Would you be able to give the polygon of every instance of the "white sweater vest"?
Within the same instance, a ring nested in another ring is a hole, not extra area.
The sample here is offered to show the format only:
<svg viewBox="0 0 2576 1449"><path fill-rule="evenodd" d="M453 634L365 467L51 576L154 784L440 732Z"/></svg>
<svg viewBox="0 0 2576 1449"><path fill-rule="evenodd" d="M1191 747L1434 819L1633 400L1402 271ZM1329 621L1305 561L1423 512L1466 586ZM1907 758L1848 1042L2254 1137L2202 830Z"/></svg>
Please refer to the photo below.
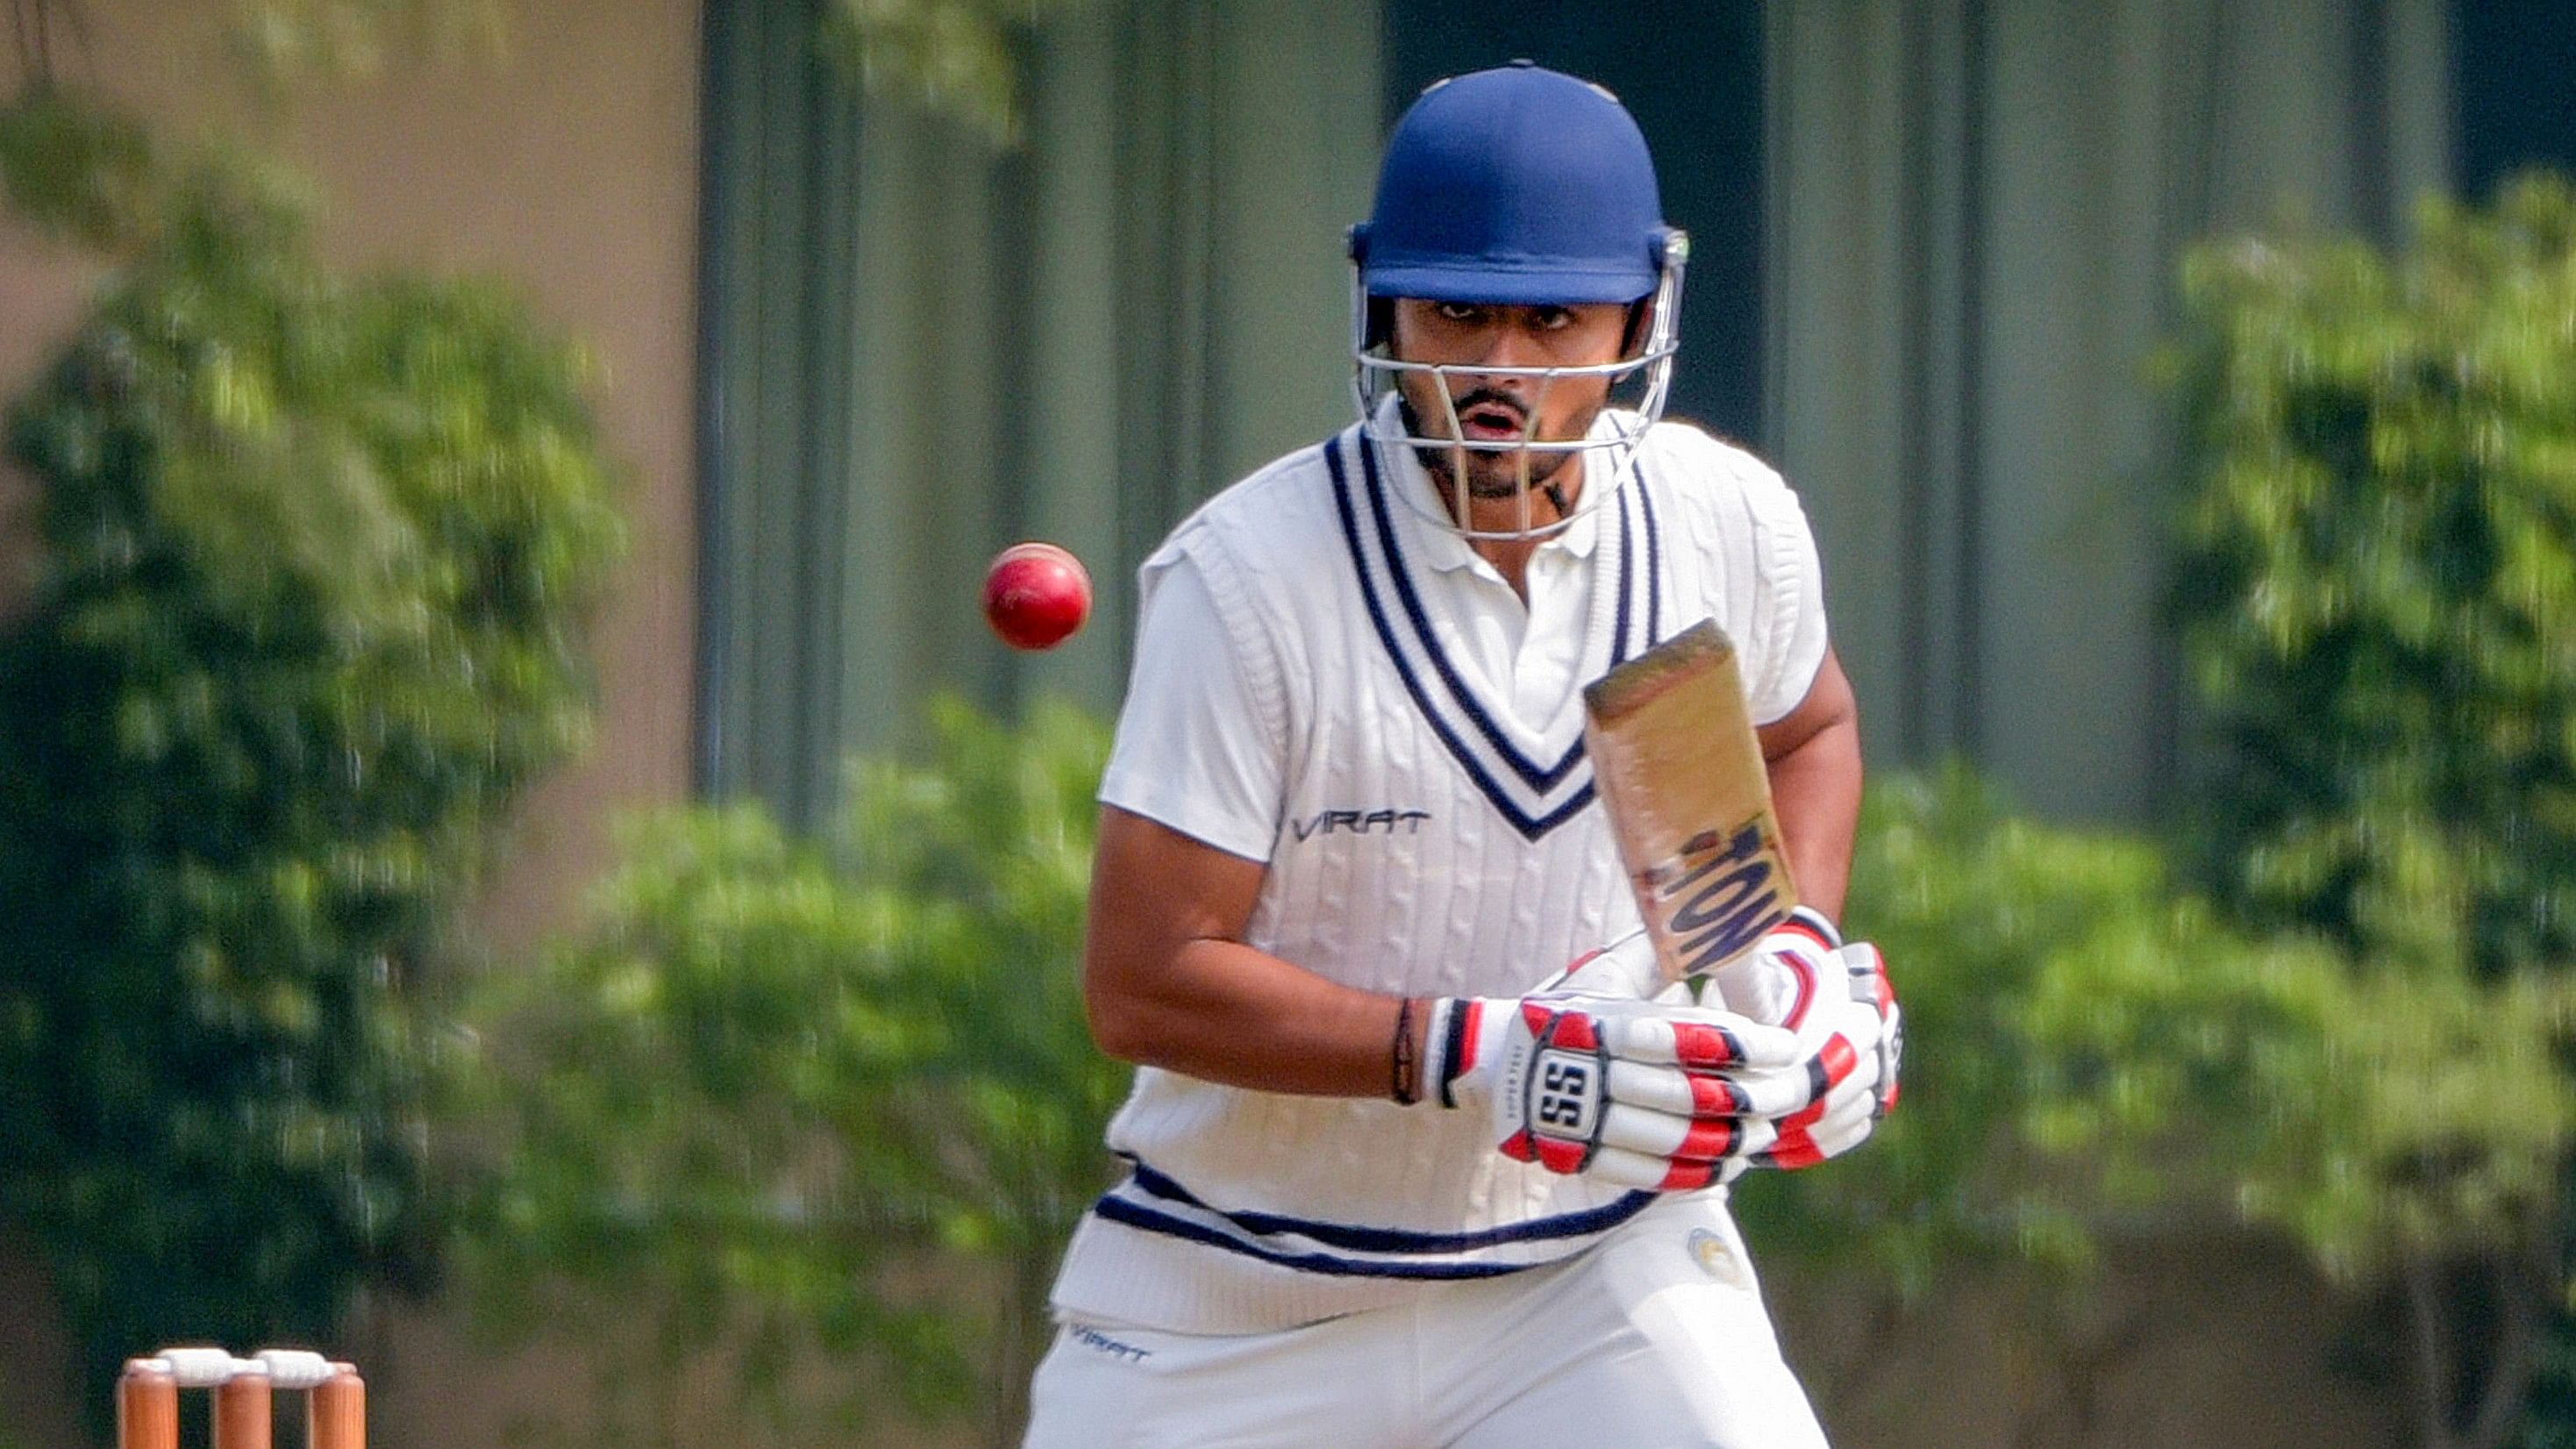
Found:
<svg viewBox="0 0 2576 1449"><path fill-rule="evenodd" d="M1540 729L1487 702L1509 697L1442 640L1396 514L1399 472L1355 431L1284 459L1219 495L1179 527L1143 572L1191 566L1205 583L1253 696L1285 726L1284 784L1266 876L1246 935L1250 945L1342 983L1391 994L1517 996L1584 951L1632 928L1637 918L1582 756L1580 690ZM1574 1253L1644 1207L1649 1197L1502 1158L1487 1112L1259 1093L1144 1068L1108 1140L1134 1169L1077 1230L1054 1295L1061 1312L1188 1333L1277 1329L1399 1300L1421 1283L1504 1273ZM1824 650L1813 544L1791 492L1760 462L1681 424L1651 430L1633 478L1601 517L1580 678L1588 679L1701 618L1714 617L1737 645L1753 699L1800 697Z"/></svg>

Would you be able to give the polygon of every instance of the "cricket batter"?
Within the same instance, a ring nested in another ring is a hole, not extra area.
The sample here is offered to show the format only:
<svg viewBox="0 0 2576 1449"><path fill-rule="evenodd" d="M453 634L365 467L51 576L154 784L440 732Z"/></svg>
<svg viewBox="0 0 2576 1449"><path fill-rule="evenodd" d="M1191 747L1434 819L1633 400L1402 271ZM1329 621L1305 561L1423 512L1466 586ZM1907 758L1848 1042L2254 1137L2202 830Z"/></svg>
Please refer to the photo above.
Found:
<svg viewBox="0 0 2576 1449"><path fill-rule="evenodd" d="M1141 1070L1108 1140L1130 1169L1076 1231L1053 1295L1061 1332L1035 1379L1029 1444L1366 1449L1822 1445L1816 1418L1781 1357L1722 1186L1746 1165L1807 1166L1859 1142L1895 1095L1896 1010L1873 950L1834 941L1862 782L1853 697L1828 643L1816 549L1795 495L1754 457L1660 414L1676 345L1685 240L1665 224L1644 137L1608 91L1523 62L1434 85L1390 137L1370 220L1353 231L1357 424L1234 485L1183 523L1145 565L1134 671L1106 775L1083 971L1097 1041ZM1674 632L1712 617L1735 644L1804 911L1695 1001L1658 977L1583 754L1581 685Z"/></svg>

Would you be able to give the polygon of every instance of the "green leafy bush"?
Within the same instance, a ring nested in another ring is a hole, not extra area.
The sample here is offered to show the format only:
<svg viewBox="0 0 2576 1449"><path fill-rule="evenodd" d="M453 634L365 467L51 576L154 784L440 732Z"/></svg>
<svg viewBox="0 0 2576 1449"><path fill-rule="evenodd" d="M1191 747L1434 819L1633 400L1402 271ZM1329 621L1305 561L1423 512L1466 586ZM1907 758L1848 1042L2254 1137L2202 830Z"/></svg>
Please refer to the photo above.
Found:
<svg viewBox="0 0 2576 1449"><path fill-rule="evenodd" d="M2576 325L2576 188L2536 175L2512 184L2488 212L2428 204L2411 251L2391 258L2357 241L2305 235L2204 245L2185 261L2191 330L2176 357L2196 432L2175 602L2215 751L2194 834L2194 870L2239 918L2321 931L2346 946L2383 992L2465 972L2500 981L2562 979L2576 956ZM2563 1184L2494 1206L2519 1218L2510 1230L2415 1257L2406 1270L2418 1360L2440 1367L2423 1389L2425 1442L2499 1445L2528 1374L2537 1322L2556 1305L2561 1339L2576 1341L2564 1304L2567 1251ZM2559 1426L2532 1425L2535 1441L2567 1435L2564 1378L2550 1390ZM2476 1048L2457 1022L2440 1022L2456 1049Z"/></svg>
<svg viewBox="0 0 2576 1449"><path fill-rule="evenodd" d="M943 114L971 126L997 145L1017 145L1024 125L1023 75L1028 34L1054 11L1077 8L1084 0L830 0L823 11L818 37L819 49L875 96L911 103L930 114Z"/></svg>
<svg viewBox="0 0 2576 1449"><path fill-rule="evenodd" d="M609 1370L668 1387L697 1353L732 1354L744 1406L767 1405L778 1433L839 1443L849 1418L890 1403L929 1418L979 1409L995 1442L1015 1442L1021 1394L1045 1337L1044 1298L1065 1235L1110 1174L1099 1136L1128 1076L1090 1044L1076 966L1106 731L1078 709L1042 704L1013 729L950 699L933 707L934 753L918 767L877 759L852 769L843 851L791 838L758 806L686 809L633 822L626 865L604 886L598 927L527 970L496 973L469 1011L484 1049L458 1077L460 1122L481 1147L462 1255L478 1297L510 1323L536 1325L572 1304L640 1323L632 1342L594 1335ZM632 1393L599 1431L621 1442L652 1442L680 1421L672 1400ZM807 1349L827 1356L810 1382L789 1372Z"/></svg>
<svg viewBox="0 0 2576 1449"><path fill-rule="evenodd" d="M150 232L157 222L151 213L162 199L151 137L134 118L51 87L34 87L0 106L0 191L12 212L43 234L93 247L114 248Z"/></svg>
<svg viewBox="0 0 2576 1449"><path fill-rule="evenodd" d="M2197 443L2176 601L2215 748L2197 851L2201 872L2240 914L2326 930L2385 965L2437 965L2466 956L2489 970L2576 960L2576 331L2576 194L2562 181L2533 177L2507 190L2491 214L2429 206L2416 250L2395 261L2356 241L2309 237L2207 245L2189 256L2184 274L2194 327L2180 357Z"/></svg>
<svg viewBox="0 0 2576 1449"><path fill-rule="evenodd" d="M496 813L583 740L591 704L579 628L619 536L578 358L537 334L517 301L484 285L390 277L343 284L312 261L295 201L248 169L209 167L151 208L162 220L57 363L9 412L8 456L38 483L42 575L30 606L0 633L0 1211L40 1241L91 1371L156 1341L320 1336L362 1281L416 1278L427 1239L420 1178L420 1039L404 991L474 870Z"/></svg>
<svg viewBox="0 0 2576 1449"><path fill-rule="evenodd" d="M1843 1265L1864 1264L1891 1285L1918 1294L1960 1263L2018 1257L2080 1268L2103 1235L2182 1219L2238 1217L2290 1233L2328 1273L2358 1284L2423 1255L2515 1241L2554 1190L2555 1163L2576 1130L2576 1102L2553 1054L2567 1034L2567 994L2528 984L2485 985L2460 974L2367 975L2320 941L2254 939L2223 924L2206 902L2173 890L2156 847L2140 839L2046 827L2014 816L1970 776L1957 771L1933 780L1896 778L1871 790L1855 864L1851 929L1882 944L1906 1009L1911 1050L1901 1105L1863 1150L1813 1173L1749 1178L1737 1188L1754 1240Z"/></svg>

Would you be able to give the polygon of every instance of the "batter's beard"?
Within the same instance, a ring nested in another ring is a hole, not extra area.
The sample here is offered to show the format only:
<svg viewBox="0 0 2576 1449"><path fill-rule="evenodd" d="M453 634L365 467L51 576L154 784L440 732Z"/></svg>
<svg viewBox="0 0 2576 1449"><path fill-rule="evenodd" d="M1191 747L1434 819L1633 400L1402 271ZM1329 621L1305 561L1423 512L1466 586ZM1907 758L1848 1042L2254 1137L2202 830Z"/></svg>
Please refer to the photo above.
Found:
<svg viewBox="0 0 2576 1449"><path fill-rule="evenodd" d="M1513 499L1521 494L1521 453L1426 446L1415 449L1420 463L1446 500L1454 496L1455 484L1450 471L1451 460L1462 452L1467 466L1467 493L1472 500L1489 502ZM1562 514L1573 501L1561 495L1561 489L1579 476L1568 477L1568 470L1581 455L1578 449L1529 450L1529 487L1550 497ZM1397 400L1405 432L1414 436L1431 436L1411 402L1399 394Z"/></svg>

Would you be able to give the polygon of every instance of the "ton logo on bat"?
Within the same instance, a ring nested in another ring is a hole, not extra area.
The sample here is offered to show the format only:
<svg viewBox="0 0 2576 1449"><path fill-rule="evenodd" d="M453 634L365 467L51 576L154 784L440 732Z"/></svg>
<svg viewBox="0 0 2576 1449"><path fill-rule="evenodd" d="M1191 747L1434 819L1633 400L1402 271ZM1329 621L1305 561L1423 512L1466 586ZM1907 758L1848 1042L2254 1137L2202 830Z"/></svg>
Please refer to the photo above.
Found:
<svg viewBox="0 0 2576 1449"><path fill-rule="evenodd" d="M1659 905L1688 895L1664 920L1685 974L1696 975L1720 965L1787 920L1790 910L1772 866L1761 821L1757 818L1730 832L1704 831L1688 840L1678 854L1641 873L1640 885L1651 891Z"/></svg>

